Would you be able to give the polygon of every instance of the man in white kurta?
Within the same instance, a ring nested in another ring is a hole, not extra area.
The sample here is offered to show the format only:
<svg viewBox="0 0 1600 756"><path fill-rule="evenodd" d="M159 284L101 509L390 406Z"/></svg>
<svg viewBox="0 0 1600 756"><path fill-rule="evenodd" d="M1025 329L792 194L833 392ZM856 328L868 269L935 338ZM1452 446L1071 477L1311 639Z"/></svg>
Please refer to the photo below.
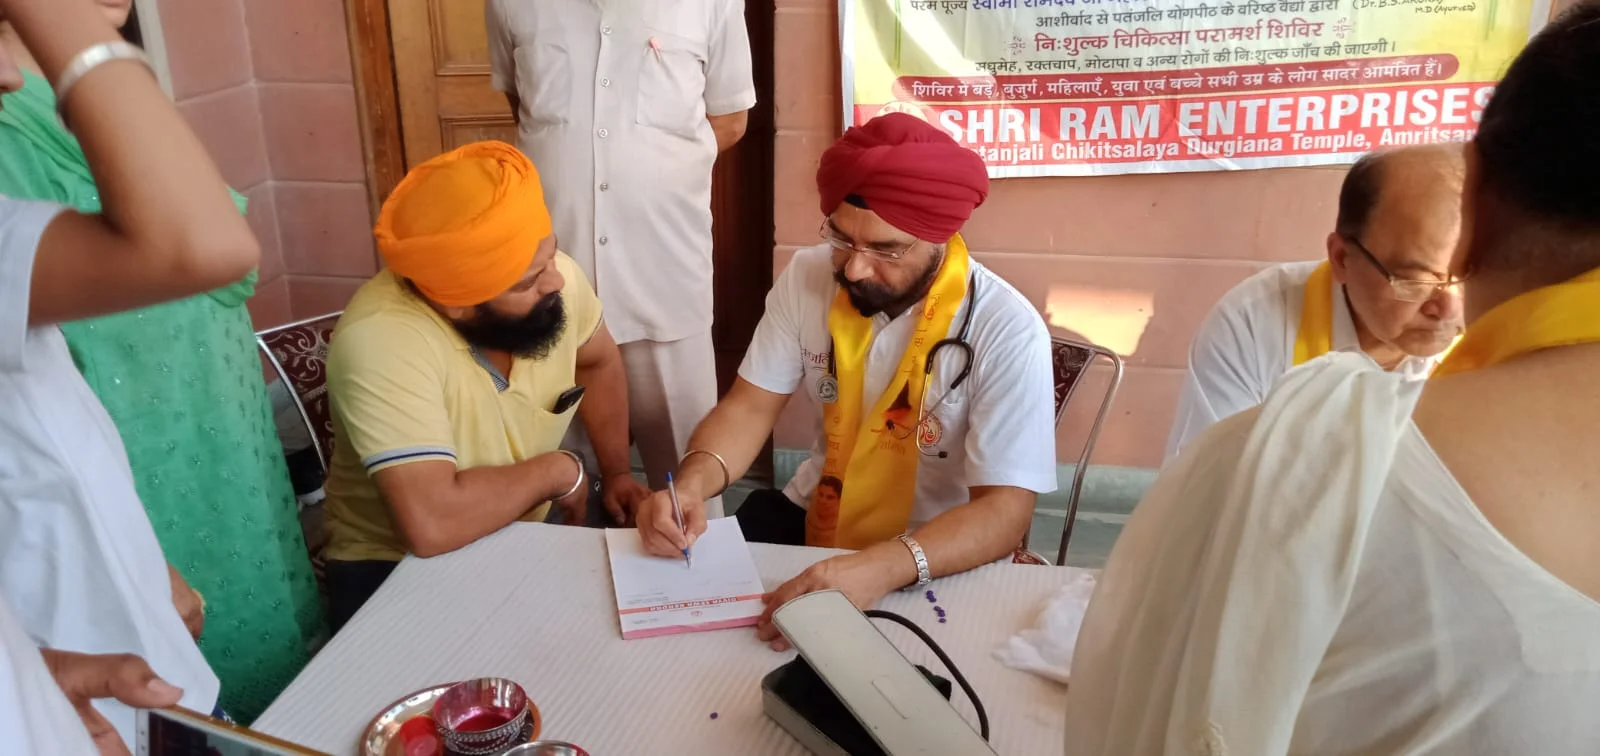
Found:
<svg viewBox="0 0 1600 756"><path fill-rule="evenodd" d="M1295 365L1329 351L1363 351L1386 369L1425 377L1462 328L1458 288L1437 285L1459 234L1461 155L1457 146L1431 146L1372 153L1353 166L1342 187L1336 229L1326 238L1326 260L1278 265L1256 274L1229 291L1210 312L1192 342L1187 373L1167 448L1168 459L1212 423L1260 403L1276 380ZM1307 311L1307 293L1314 290L1311 312Z"/></svg>
<svg viewBox="0 0 1600 756"><path fill-rule="evenodd" d="M665 0L632 4L611 0L487 0L486 15L494 87L508 95L518 122L518 146L539 166L559 243L596 287L626 364L632 432L652 486L663 487L665 474L674 468L694 427L717 401L715 357L712 341L712 222L710 202L713 162L743 134L745 112L756 103L742 0Z"/></svg>
<svg viewBox="0 0 1600 756"><path fill-rule="evenodd" d="M33 262L44 230L61 210L58 206L0 199L0 450L0 591L11 603L30 638L42 646L92 654L129 653L143 657L160 676L185 690L182 705L205 714L214 711L219 684L175 608L167 565L135 488L121 440L112 422L75 367L58 327L29 325ZM134 710L114 700L101 700L95 706L114 724L126 743L134 743Z"/></svg>
<svg viewBox="0 0 1600 756"><path fill-rule="evenodd" d="M1465 285L1466 334L1425 381L1382 369L1362 354L1331 353L1288 372L1260 406L1223 420L1203 433L1163 471L1120 535L1089 606L1074 655L1063 743L1068 756L1374 754L1590 756L1600 743L1600 574L1593 548L1599 539L1600 441L1591 430L1600 422L1600 208L1600 151L1589 122L1572 113L1600 114L1600 0L1584 0L1532 39L1497 87L1470 146L1462 206L1470 234L1448 261L1449 274L1474 276Z"/></svg>

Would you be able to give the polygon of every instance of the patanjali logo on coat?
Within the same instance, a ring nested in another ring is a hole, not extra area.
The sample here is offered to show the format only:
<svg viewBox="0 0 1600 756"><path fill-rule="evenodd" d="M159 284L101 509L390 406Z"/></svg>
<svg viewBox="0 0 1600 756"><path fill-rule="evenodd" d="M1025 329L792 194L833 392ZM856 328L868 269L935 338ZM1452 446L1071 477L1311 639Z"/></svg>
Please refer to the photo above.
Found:
<svg viewBox="0 0 1600 756"><path fill-rule="evenodd" d="M825 404L832 404L836 402L838 398L838 385L836 380L831 376L824 376L817 382L817 392L819 401Z"/></svg>
<svg viewBox="0 0 1600 756"><path fill-rule="evenodd" d="M942 441L943 431L942 424L937 416L930 414L918 425L917 444L924 449L936 447Z"/></svg>

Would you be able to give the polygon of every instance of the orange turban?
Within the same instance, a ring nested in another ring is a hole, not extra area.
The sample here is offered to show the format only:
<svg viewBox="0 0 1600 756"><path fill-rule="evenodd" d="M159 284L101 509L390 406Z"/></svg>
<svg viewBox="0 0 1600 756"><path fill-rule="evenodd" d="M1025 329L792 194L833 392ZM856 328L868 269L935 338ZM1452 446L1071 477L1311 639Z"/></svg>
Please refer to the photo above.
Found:
<svg viewBox="0 0 1600 756"><path fill-rule="evenodd" d="M552 224L535 166L519 150L503 142L485 141L465 146L418 165L401 181L383 205L375 230L378 248L388 268L410 281L429 299L443 306L464 307L484 303L505 292L525 275L540 242L552 233Z"/></svg>

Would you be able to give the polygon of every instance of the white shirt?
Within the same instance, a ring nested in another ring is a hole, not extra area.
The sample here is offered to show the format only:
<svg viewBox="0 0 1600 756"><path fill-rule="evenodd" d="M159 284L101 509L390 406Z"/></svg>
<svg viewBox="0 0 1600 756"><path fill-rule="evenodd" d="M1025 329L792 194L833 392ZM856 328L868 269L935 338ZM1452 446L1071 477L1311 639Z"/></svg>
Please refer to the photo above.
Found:
<svg viewBox="0 0 1600 756"><path fill-rule="evenodd" d="M1049 333L1035 308L1006 282L973 259L970 269L974 283L951 323L949 337L956 337L969 309L973 311L968 339L976 355L969 378L954 390L948 389L963 361L951 347L940 352L925 401L943 429L942 437L924 452L918 464L912 529L969 500L969 486L1011 486L1045 494L1056 489L1054 393ZM799 505L808 508L825 460L818 384L827 374L832 341L828 327L828 313L837 290L830 246L825 245L799 250L768 294L765 311L738 375L758 388L789 395L802 388L810 398L815 438L810 458L800 466L784 493ZM868 415L898 369L922 308L920 302L892 320L882 313L873 318L873 334L863 380ZM881 418L863 417L863 424L881 422Z"/></svg>
<svg viewBox="0 0 1600 756"><path fill-rule="evenodd" d="M24 631L5 599L0 595L0 730L7 753L26 754L49 754L53 756L98 756L98 752L76 712L59 688L44 662L37 647Z"/></svg>
<svg viewBox="0 0 1600 756"><path fill-rule="evenodd" d="M1175 456L1182 447L1214 422L1260 404L1275 381L1292 367L1303 304L1305 283L1321 261L1276 265L1255 274L1226 293L1206 318L1191 345L1187 373L1167 447L1167 458ZM1332 351L1361 352L1359 337L1342 285L1334 280ZM1439 358L1406 357L1395 370L1410 376L1427 376Z"/></svg>
<svg viewBox="0 0 1600 756"><path fill-rule="evenodd" d="M1119 537L1087 613L1072 667L1065 744L1068 756L1163 753L1298 754L1498 754L1589 755L1600 745L1600 719L1591 715L1600 695L1600 605L1533 563L1487 522L1409 419L1422 381L1383 371L1361 356L1334 353L1293 370L1260 408L1227 419L1206 432L1162 473Z"/></svg>
<svg viewBox="0 0 1600 756"><path fill-rule="evenodd" d="M205 713L213 711L219 684L174 608L166 562L140 500L117 429L74 365L57 327L29 327L28 318L33 261L43 230L61 209L55 205L0 199L0 592L10 600L29 635L41 646L86 653L130 653L142 656L161 677L185 690L182 706ZM134 741L134 710L113 700L95 703L131 745Z"/></svg>
<svg viewBox="0 0 1600 756"><path fill-rule="evenodd" d="M592 281L607 310L607 323L617 341L675 341L710 329L712 320L712 221L710 199L716 139L706 117L744 112L756 103L742 0L655 0L636 2L581 0L487 0L486 18L494 88L516 94L520 101L518 146L538 168L560 244Z"/></svg>

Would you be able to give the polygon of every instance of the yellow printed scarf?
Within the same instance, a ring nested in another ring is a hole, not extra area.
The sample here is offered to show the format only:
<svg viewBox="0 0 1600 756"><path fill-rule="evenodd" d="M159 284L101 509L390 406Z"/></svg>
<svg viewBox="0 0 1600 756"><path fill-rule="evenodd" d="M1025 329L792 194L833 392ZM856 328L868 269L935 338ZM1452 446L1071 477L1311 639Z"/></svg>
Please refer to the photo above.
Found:
<svg viewBox="0 0 1600 756"><path fill-rule="evenodd" d="M1317 266L1304 284L1302 310L1296 339L1292 364L1297 366L1332 351L1333 327L1333 305L1331 264L1326 260Z"/></svg>
<svg viewBox="0 0 1600 756"><path fill-rule="evenodd" d="M1313 272L1304 284L1302 310L1297 333L1292 365L1297 366L1332 351L1333 327L1333 285L1330 262L1324 260ZM1461 340L1460 336L1440 354L1441 359L1449 355Z"/></svg>
<svg viewBox="0 0 1600 756"><path fill-rule="evenodd" d="M1500 304L1472 323L1471 327L1432 375L1438 377L1488 367L1546 348L1600 342L1600 268L1565 282L1528 291Z"/></svg>
<svg viewBox="0 0 1600 756"><path fill-rule="evenodd" d="M914 504L916 474L921 455L917 446L918 428L909 433L895 433L888 428L888 419L896 418L896 425L915 424L922 400L924 368L931 347L946 336L966 294L970 256L959 234L948 243L945 259L926 297L911 340L888 386L866 414L863 386L872 334L872 320L859 314L841 288L828 311L838 389L836 401L823 405L823 425L826 453L822 474L843 481L837 507L815 494L806 518L807 545L858 549L905 533Z"/></svg>

